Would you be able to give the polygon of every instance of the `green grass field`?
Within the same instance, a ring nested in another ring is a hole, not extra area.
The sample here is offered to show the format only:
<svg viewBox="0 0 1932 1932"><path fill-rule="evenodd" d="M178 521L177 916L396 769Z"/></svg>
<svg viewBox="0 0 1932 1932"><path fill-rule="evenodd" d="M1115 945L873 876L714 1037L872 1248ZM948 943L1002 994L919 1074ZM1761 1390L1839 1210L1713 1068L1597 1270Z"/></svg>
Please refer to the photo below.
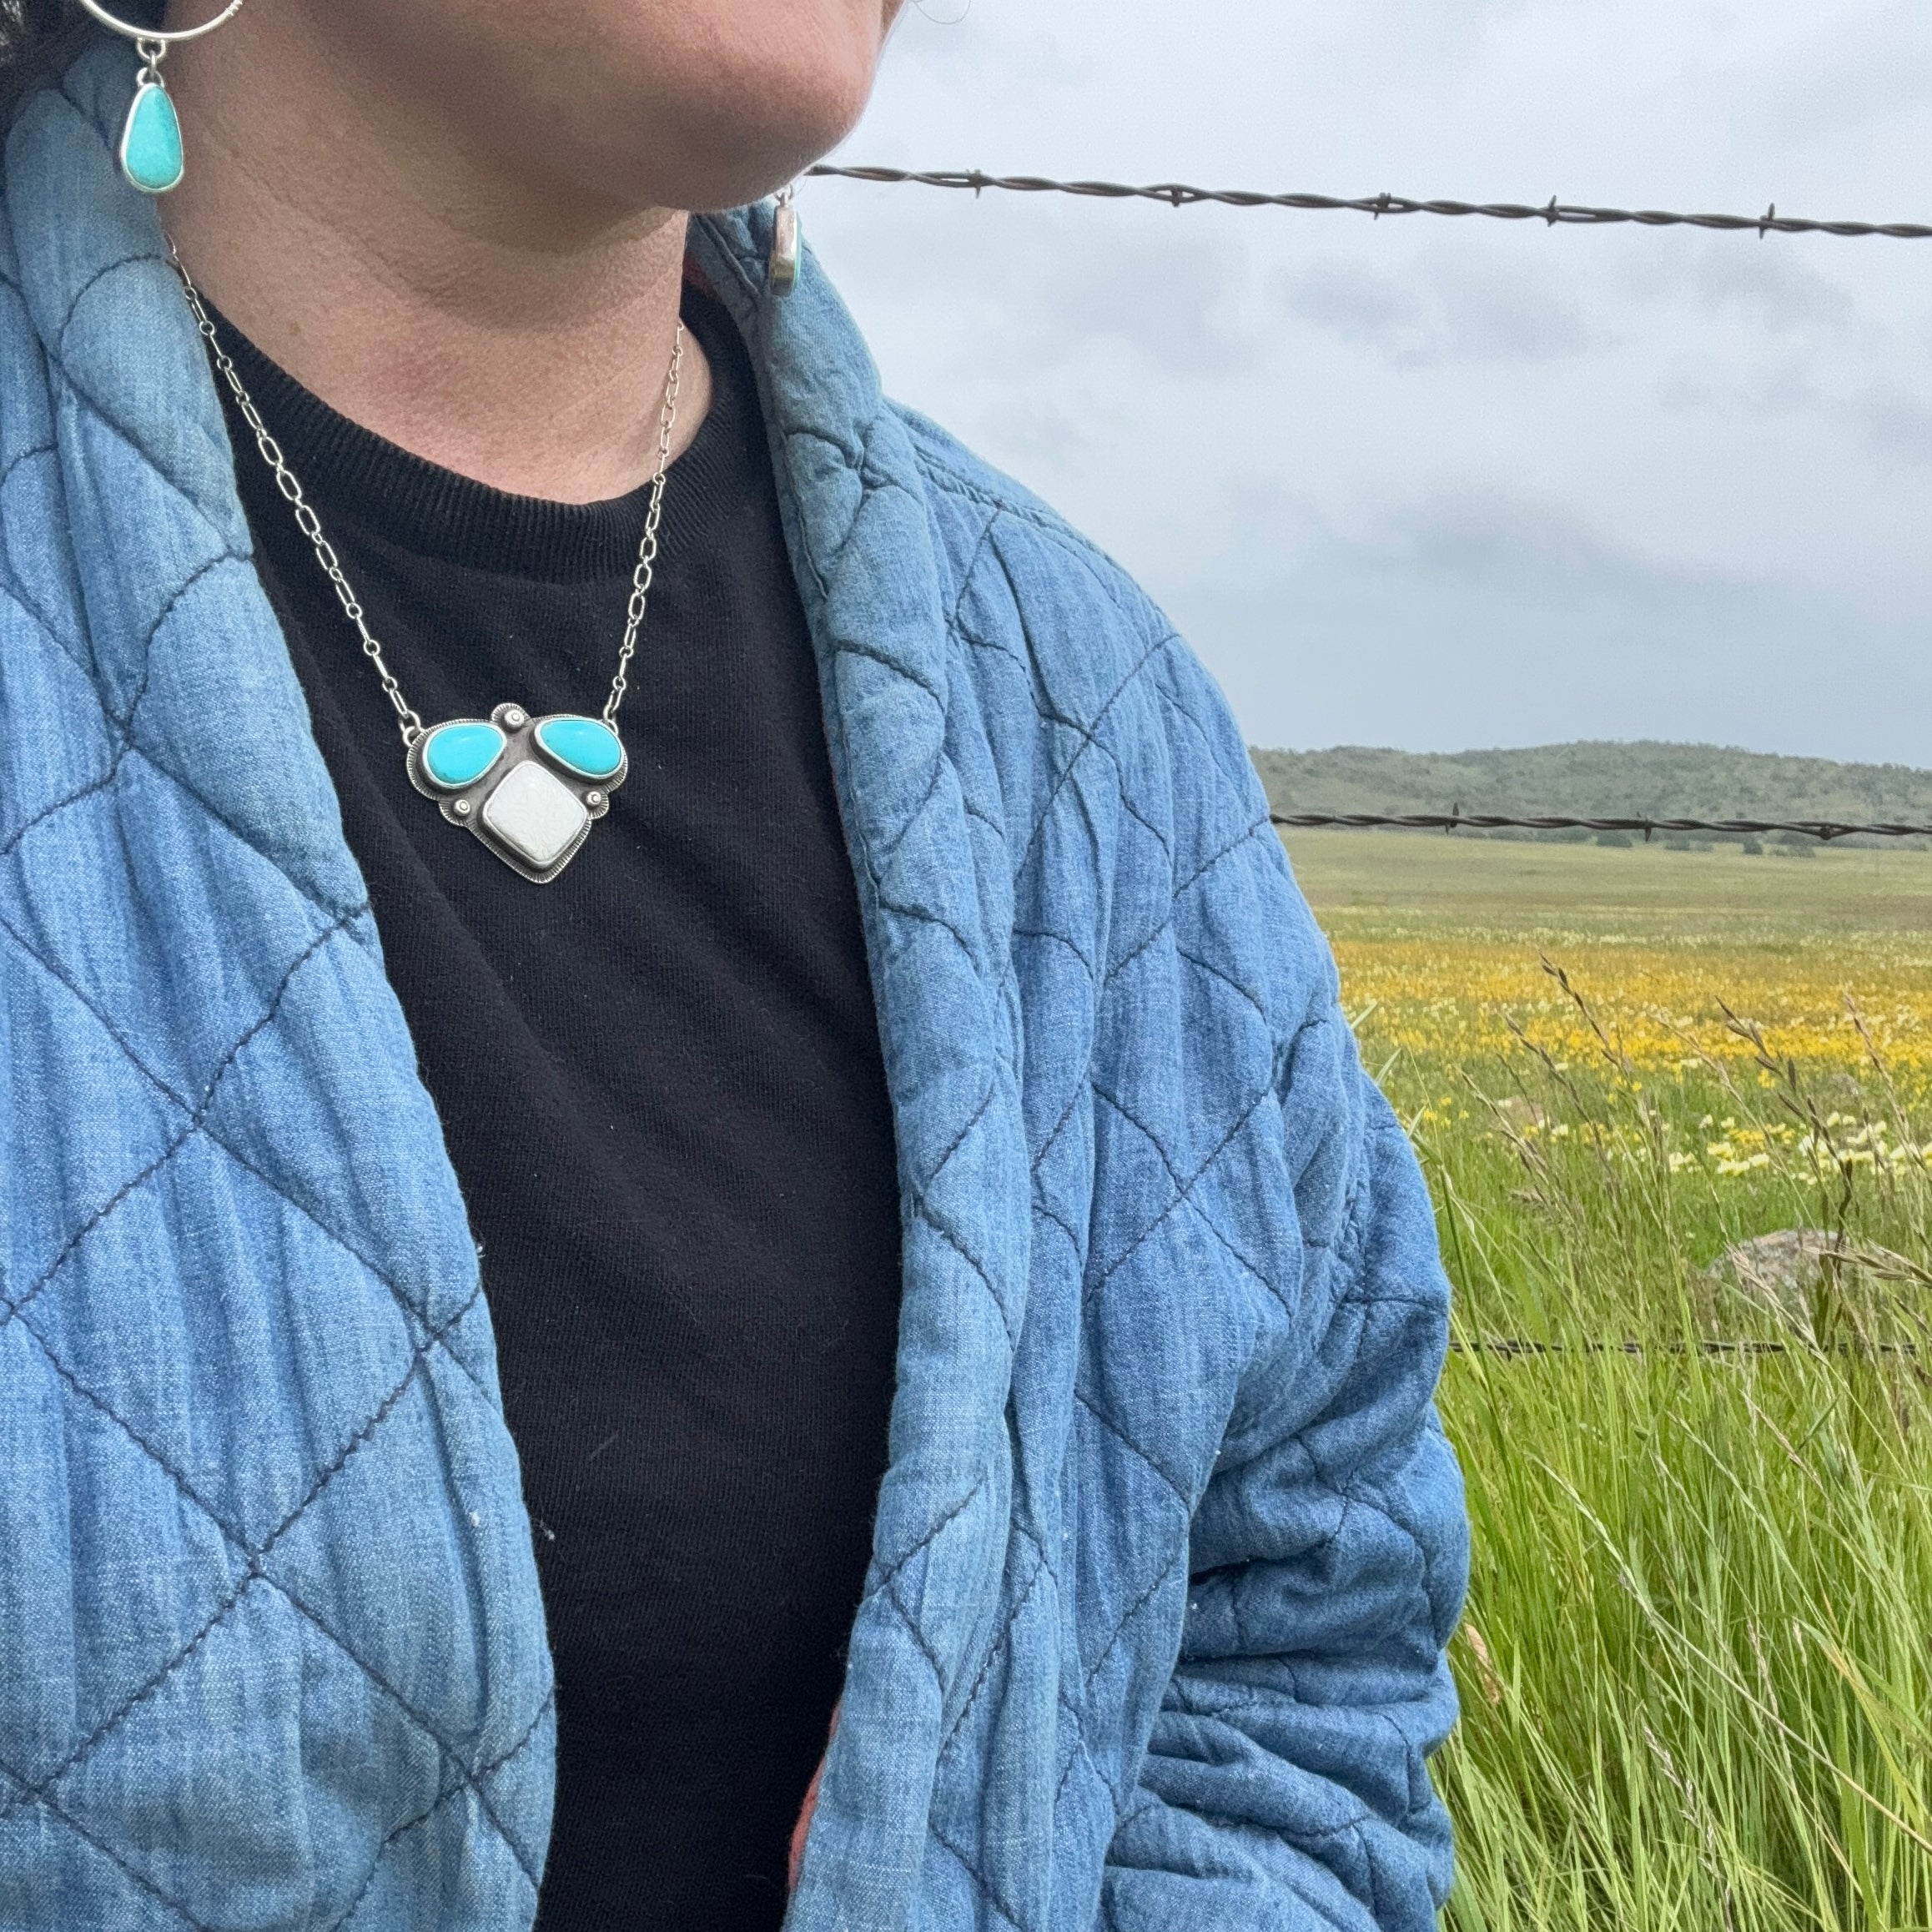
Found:
<svg viewBox="0 0 1932 1932"><path fill-rule="evenodd" d="M1818 930L1907 930L1932 940L1932 853L1805 847L1746 857L1736 845L1683 852L1635 844L1625 848L1401 833L1303 830L1288 835L1287 843L1303 889L1328 925L1376 913L1457 927L1498 923L1532 931L1572 918L1590 925L1653 924L1659 933L1779 929L1799 939Z"/></svg>
<svg viewBox="0 0 1932 1932"><path fill-rule="evenodd" d="M1462 1834L1454 1929L1638 1928L1663 1932L1901 1932L1932 1927L1932 853L1823 852L1808 859L1334 833L1291 836L1296 871L1334 941L1366 1059L1411 1125L1434 1190L1457 1303L1441 1406L1467 1478L1476 1547L1469 1612L1452 1650L1465 1718L1437 1768ZM1771 1290L1723 1264L1733 1245L1789 1230L1818 1237Z"/></svg>

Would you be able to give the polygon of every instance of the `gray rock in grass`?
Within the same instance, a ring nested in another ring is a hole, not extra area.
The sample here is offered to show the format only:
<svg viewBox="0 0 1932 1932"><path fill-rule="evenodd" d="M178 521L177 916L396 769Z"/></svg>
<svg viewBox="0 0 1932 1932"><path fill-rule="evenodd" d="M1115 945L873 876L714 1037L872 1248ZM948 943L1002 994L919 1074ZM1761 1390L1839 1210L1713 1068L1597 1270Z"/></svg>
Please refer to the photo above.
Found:
<svg viewBox="0 0 1932 1932"><path fill-rule="evenodd" d="M1750 1304L1779 1317L1791 1331L1814 1340L1814 1298L1829 1272L1834 1273L1841 1287L1860 1289L1867 1298L1881 1282L1911 1280L1919 1272L1903 1257L1882 1248L1847 1243L1841 1236L1811 1228L1779 1230L1731 1245L1706 1272L1714 1283L1733 1287Z"/></svg>

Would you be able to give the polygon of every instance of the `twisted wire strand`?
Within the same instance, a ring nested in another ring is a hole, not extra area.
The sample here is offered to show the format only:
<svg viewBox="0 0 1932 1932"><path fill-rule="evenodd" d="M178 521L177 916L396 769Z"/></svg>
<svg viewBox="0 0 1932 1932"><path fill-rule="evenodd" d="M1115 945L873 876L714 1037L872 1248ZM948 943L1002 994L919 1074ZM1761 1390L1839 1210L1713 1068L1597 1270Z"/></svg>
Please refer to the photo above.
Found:
<svg viewBox="0 0 1932 1932"><path fill-rule="evenodd" d="M1893 823L1844 823L1829 821L1624 818L1552 816L1526 817L1463 813L1458 809L1448 813L1387 814L1316 813L1270 813L1272 823L1287 828L1380 828L1454 831L1457 829L1579 830L1640 833L1647 841L1655 833L1705 833L1748 836L1781 833L1808 836L1826 842L1855 835L1889 838L1932 838L1932 825Z"/></svg>
<svg viewBox="0 0 1932 1932"><path fill-rule="evenodd" d="M1211 204L1230 207L1362 213L1375 218L1419 214L1592 227L1631 224L1653 228L1683 227L1724 232L1817 234L1849 238L1875 237L1912 240L1932 239L1932 224L1817 219L1779 214L1774 202L1762 215L1626 209L1562 203L1553 196L1546 203L1474 202L1446 199L1421 199L1385 193L1372 196L1342 197L1304 193L1210 189L1177 183L1135 184L1092 179L1063 180L1029 174L992 174L979 169L932 170L821 164L807 170L809 175L879 184L913 185L982 193L989 190L1113 200L1145 199L1179 208Z"/></svg>
<svg viewBox="0 0 1932 1932"><path fill-rule="evenodd" d="M1693 1353L1713 1358L1748 1359L1790 1355L1861 1355L1915 1357L1920 1353L1918 1345L1907 1342L1841 1341L1824 1343L1764 1339L1700 1338L1693 1341L1648 1343L1632 1338L1621 1341L1592 1340L1572 1343L1506 1337L1467 1341L1452 1337L1446 1345L1451 1354L1497 1356L1505 1359L1532 1359L1567 1354L1587 1356L1681 1356Z"/></svg>

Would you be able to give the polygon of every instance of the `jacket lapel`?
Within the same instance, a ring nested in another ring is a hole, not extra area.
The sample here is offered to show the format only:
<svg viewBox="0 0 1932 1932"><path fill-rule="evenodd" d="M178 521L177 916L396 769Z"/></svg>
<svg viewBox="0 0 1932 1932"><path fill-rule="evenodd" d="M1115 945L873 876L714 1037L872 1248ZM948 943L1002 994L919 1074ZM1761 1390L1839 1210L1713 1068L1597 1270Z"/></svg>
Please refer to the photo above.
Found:
<svg viewBox="0 0 1932 1932"><path fill-rule="evenodd" d="M851 1645L848 1683L791 1920L795 1927L883 1928L903 1923L927 1848L927 1814L938 1746L991 1641L1007 1550L1014 1467L1005 1414L1015 1343L1025 1311L1029 1195L1018 1079L1017 1024L1005 999L1007 938L983 903L973 838L999 837L969 815L952 751L950 637L926 489L908 433L881 400L876 371L853 322L811 260L793 296L780 302L762 289L769 209L697 222L692 253L735 313L757 366L789 542L817 649L828 737L863 915L898 1138L904 1243L903 1296L889 1467L882 1489L871 1573ZM1003 847L986 865L1003 882L1011 870Z"/></svg>
<svg viewBox="0 0 1932 1932"><path fill-rule="evenodd" d="M938 553L911 438L887 408L858 331L813 266L785 304L762 293L768 211L695 224L692 251L740 323L758 370L789 544L818 652L827 729L863 910L898 1139L905 1247L898 1379L870 1576L854 1631L841 1727L828 1767L792 1924L887 1928L903 1922L927 1849L927 1807L941 1738L992 1638L1008 1539L1013 1467L1005 1406L1025 1301L1029 1190L1004 935L983 902L970 822L952 753L948 627ZM379 958L360 882L284 642L254 573L224 416L151 204L126 193L111 169L106 134L125 107L132 67L124 49L100 47L22 118L8 143L7 227L45 364L43 383L9 386L53 398L44 425L15 417L0 442L41 435L57 456L58 508L85 564L51 546L27 563L43 618L107 697L113 727L297 889L309 918L339 922ZM406 1069L415 1102L396 1129L423 1174L397 1215L375 1210L355 1230L372 1261L408 1280L467 1241L459 1200L427 1098ZM370 974L371 1039L407 1042L391 992ZM1004 853L981 855L992 875L1009 872ZM183 601L219 584L181 623Z"/></svg>
<svg viewBox="0 0 1932 1932"><path fill-rule="evenodd" d="M73 66L61 89L37 96L8 141L7 209L26 298L46 362L66 524L89 565L68 581L58 621L140 748L317 903L335 913L362 903L361 877L342 838L335 793L308 727L306 707L277 626L249 561L253 547L234 484L233 453L203 348L173 272L153 201L128 191L112 164L105 130L118 125L131 88L133 58L118 45L102 44ZM169 622L184 600L203 591L191 623Z"/></svg>

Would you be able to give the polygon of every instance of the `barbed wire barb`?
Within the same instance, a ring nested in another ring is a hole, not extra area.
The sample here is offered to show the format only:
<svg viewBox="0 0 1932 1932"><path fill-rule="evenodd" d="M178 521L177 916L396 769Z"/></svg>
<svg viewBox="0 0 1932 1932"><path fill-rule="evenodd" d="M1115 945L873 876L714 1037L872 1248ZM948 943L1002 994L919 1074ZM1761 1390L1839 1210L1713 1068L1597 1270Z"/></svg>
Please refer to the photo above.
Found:
<svg viewBox="0 0 1932 1932"><path fill-rule="evenodd" d="M1816 219L1779 214L1774 200L1762 216L1629 209L1562 203L1554 196L1542 204L1434 199L1420 199L1389 194L1353 198L1304 193L1210 189L1177 183L1135 184L1095 179L1063 180L1034 175L996 175L980 170L909 169L878 166L818 164L807 171L811 176L879 184L969 189L979 199L987 189L1026 194L1058 194L1085 199L1166 202L1172 208L1213 204L1245 209L1266 207L1300 211L1365 213L1374 218L1412 214L1541 222L1547 227L1633 225L1653 228L1683 227L1722 232L1755 232L1761 241L1768 234L1817 234L1844 238L1932 239L1932 224Z"/></svg>

